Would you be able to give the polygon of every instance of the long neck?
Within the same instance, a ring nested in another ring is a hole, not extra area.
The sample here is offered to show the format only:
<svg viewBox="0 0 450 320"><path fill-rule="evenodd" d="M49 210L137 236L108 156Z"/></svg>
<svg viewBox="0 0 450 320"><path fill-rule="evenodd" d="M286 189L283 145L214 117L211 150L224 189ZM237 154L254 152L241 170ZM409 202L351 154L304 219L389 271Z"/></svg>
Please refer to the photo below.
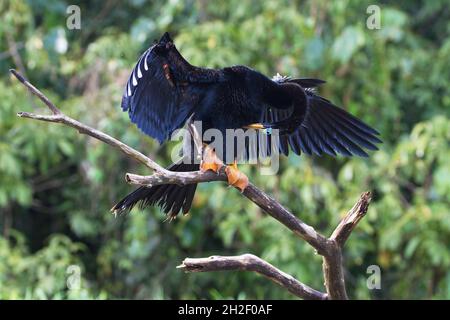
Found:
<svg viewBox="0 0 450 320"><path fill-rule="evenodd" d="M168 54L167 58L171 67L171 70L174 74L176 79L182 81L186 81L196 83L203 83L221 80L222 74L218 70L206 68L197 67L190 64L179 52L174 46Z"/></svg>
<svg viewBox="0 0 450 320"><path fill-rule="evenodd" d="M305 93L302 87L297 84L293 83L278 83L268 79L263 86L264 90L264 99L266 103L275 108L280 109L289 109L290 107L294 107L294 110L300 111L306 108L307 98Z"/></svg>
<svg viewBox="0 0 450 320"><path fill-rule="evenodd" d="M273 83L265 90L266 100L267 103L274 108L281 109L292 109L292 113L286 118L275 123L276 127L282 128L288 132L293 132L302 125L306 116L308 103L306 94L302 87L294 83L278 83L271 81Z"/></svg>
<svg viewBox="0 0 450 320"><path fill-rule="evenodd" d="M285 89L292 99L293 111L289 118L290 118L289 125L292 129L299 127L303 122L306 116L308 108L308 100L306 93L303 88L299 85L294 83L287 83L282 85L286 88Z"/></svg>

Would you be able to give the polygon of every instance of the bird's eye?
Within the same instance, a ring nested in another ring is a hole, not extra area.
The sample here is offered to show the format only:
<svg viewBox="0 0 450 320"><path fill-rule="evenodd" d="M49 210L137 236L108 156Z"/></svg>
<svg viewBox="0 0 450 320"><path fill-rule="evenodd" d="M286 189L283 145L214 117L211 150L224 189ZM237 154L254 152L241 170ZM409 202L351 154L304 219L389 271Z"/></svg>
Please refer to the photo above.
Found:
<svg viewBox="0 0 450 320"><path fill-rule="evenodd" d="M167 42L165 46L168 51L170 49L174 46L172 42Z"/></svg>

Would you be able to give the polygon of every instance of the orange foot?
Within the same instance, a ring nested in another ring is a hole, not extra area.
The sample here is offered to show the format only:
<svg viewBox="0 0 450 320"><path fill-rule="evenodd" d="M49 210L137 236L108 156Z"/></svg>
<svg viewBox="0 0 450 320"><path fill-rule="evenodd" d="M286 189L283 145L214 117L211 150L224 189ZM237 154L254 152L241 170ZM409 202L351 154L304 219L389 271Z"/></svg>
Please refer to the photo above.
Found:
<svg viewBox="0 0 450 320"><path fill-rule="evenodd" d="M227 175L228 180L228 184L237 188L242 192L243 192L248 185L249 183L248 177L245 174L238 170L236 159L233 164L228 166L225 168L225 172Z"/></svg>
<svg viewBox="0 0 450 320"><path fill-rule="evenodd" d="M205 171L211 170L217 173L218 173L220 169L224 166L223 162L218 158L214 150L207 145L205 147L204 145L203 157L200 166L200 170L203 172L207 172Z"/></svg>

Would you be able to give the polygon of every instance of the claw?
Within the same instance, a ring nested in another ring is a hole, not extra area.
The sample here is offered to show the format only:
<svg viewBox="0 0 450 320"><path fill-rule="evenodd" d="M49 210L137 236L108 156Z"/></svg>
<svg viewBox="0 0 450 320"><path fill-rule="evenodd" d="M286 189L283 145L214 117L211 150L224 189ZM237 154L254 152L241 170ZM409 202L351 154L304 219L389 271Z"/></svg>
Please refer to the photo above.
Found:
<svg viewBox="0 0 450 320"><path fill-rule="evenodd" d="M200 166L200 170L203 172L207 172L205 171L211 170L217 173L219 173L220 169L224 166L223 162L218 158L214 150L208 146L205 146L204 149L203 157Z"/></svg>
<svg viewBox="0 0 450 320"><path fill-rule="evenodd" d="M228 180L228 184L237 188L242 192L243 192L248 185L249 183L248 177L245 174L238 170L236 159L233 164L230 165L225 168L225 172L227 176Z"/></svg>

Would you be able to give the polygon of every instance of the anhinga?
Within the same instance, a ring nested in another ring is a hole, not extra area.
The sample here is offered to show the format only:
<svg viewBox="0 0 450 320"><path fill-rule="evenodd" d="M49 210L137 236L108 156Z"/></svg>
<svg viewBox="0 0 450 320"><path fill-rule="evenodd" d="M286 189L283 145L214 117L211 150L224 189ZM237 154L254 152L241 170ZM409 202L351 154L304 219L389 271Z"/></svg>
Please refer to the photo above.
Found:
<svg viewBox="0 0 450 320"><path fill-rule="evenodd" d="M161 143L167 140L176 129L183 127L187 121L201 121L203 131L214 128L225 134L226 129L245 129L252 128L266 130L265 139L271 140L270 130L279 129L278 151L288 156L289 148L296 154L304 153L322 155L323 153L333 156L340 154L347 156L358 155L366 158L368 154L362 149L377 150L376 143L381 143L378 132L356 118L315 93L314 88L325 82L319 79L282 77L278 75L271 79L260 73L245 66L234 66L221 69L212 69L196 67L188 63L178 51L168 33L165 33L161 39L142 54L132 72L126 85L122 101L122 111L128 111L130 119L146 134L156 139ZM140 187L127 196L113 207L113 211L120 212L129 210L139 202L143 207L149 205L158 205L172 218L176 216L180 210L185 214L190 209L197 184L185 185L160 185L152 187ZM171 165L168 169L174 171L219 170L222 162L211 149L205 147L204 161L200 164L179 161ZM221 159L226 163L234 163L226 167L229 183L243 190L248 183L246 177L238 171L234 159ZM264 139L259 138L257 144L262 143ZM212 141L203 141L206 145Z"/></svg>

